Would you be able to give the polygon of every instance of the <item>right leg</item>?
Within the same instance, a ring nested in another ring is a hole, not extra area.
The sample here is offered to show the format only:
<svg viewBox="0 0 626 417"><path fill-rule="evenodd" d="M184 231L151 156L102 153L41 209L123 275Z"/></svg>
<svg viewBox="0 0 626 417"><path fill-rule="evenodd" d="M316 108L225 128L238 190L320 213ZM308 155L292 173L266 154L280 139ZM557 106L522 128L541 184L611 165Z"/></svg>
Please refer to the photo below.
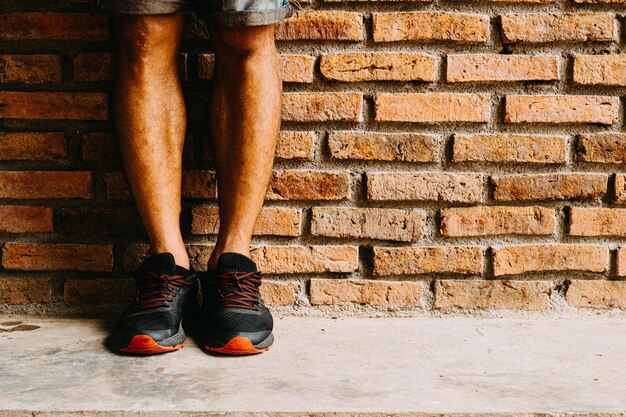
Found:
<svg viewBox="0 0 626 417"><path fill-rule="evenodd" d="M180 230L182 152L186 125L184 104L178 71L177 56L184 23L184 13L179 13L140 16L121 14L116 16L116 34L117 48L115 86L115 116L117 137L128 182L140 215L148 234L152 253L169 252L173 254L177 265L189 269L189 261Z"/></svg>

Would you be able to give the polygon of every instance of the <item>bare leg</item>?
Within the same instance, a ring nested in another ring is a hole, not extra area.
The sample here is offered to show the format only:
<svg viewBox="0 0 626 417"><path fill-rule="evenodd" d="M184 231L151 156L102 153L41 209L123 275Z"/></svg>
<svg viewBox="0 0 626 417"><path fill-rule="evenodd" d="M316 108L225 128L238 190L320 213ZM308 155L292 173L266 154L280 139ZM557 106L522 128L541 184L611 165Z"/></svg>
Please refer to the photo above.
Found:
<svg viewBox="0 0 626 417"><path fill-rule="evenodd" d="M115 104L116 130L125 170L134 199L149 237L152 253L172 252L178 265L189 269L189 259L183 243L180 229L182 149L184 141L186 121L184 104L177 66L177 57L184 21L183 13L165 15L143 16L117 15L117 38L118 54L116 62Z"/></svg>
<svg viewBox="0 0 626 417"><path fill-rule="evenodd" d="M279 63L274 38L274 25L264 26L231 28L222 26L214 29L212 35L215 57L211 119L218 185L220 224L217 242L208 264L209 269L215 268L220 254L224 252L235 252L250 256L250 246L253 228L264 201L272 170L276 143L280 129L282 84L279 74Z"/></svg>

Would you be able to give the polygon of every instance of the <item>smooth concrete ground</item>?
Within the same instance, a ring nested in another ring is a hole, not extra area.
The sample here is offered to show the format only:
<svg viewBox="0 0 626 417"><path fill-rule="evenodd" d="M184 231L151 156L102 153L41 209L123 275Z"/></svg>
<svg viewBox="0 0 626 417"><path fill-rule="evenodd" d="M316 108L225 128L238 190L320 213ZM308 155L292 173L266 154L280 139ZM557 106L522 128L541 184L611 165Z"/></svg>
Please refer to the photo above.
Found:
<svg viewBox="0 0 626 417"><path fill-rule="evenodd" d="M240 358L214 356L203 353L193 341L179 352L150 357L119 356L108 351L103 344L110 323L83 319L20 318L5 316L0 318L0 331L0 416L30 416L33 411L58 412L44 415L139 415L143 416L198 415L192 412L226 412L231 415L319 412L368 413L467 413L478 415L501 413L521 414L535 412L626 413L626 319L618 317L535 318L527 319L428 318L384 319L362 318L327 319L315 318L283 318L276 321L276 342L273 349L262 355Z"/></svg>

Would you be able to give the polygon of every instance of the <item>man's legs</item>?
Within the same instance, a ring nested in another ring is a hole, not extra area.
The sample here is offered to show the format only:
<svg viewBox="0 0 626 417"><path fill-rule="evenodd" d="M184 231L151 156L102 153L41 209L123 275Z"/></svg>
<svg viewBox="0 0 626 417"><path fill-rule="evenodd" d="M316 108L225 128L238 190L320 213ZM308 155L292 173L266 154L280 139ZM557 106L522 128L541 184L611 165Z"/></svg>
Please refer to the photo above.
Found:
<svg viewBox="0 0 626 417"><path fill-rule="evenodd" d="M139 16L125 15L116 15L117 50L115 95L115 115L117 136L127 178L138 209L149 237L152 253L169 252L173 254L177 265L189 269L189 260L182 238L180 228L182 150L185 134L185 111L177 64L177 57L184 21L183 12L171 14Z"/></svg>
<svg viewBox="0 0 626 417"><path fill-rule="evenodd" d="M249 256L253 227L263 204L271 175L276 143L280 129L282 84L279 72L279 63L274 38L274 25L239 27L216 26L212 31L212 41L215 53L215 66L210 120L213 137L218 185L220 224L217 242L209 261L209 269L215 269L219 255L225 252L234 252Z"/></svg>

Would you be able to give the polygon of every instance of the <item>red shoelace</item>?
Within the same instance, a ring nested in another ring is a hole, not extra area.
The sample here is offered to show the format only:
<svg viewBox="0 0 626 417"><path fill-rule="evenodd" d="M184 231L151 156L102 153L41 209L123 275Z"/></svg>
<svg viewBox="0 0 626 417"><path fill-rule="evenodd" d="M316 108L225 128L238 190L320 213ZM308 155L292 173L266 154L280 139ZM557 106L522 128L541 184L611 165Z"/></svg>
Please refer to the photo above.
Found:
<svg viewBox="0 0 626 417"><path fill-rule="evenodd" d="M137 308L140 310L158 307L167 306L171 303L180 289L194 284L188 280L184 276L178 275L173 275L161 274L154 272L147 272L147 276L142 279L138 282L137 297Z"/></svg>
<svg viewBox="0 0 626 417"><path fill-rule="evenodd" d="M230 271L220 274L217 278L218 291L222 298L222 306L248 309L253 310L257 310L256 304L259 299L259 291L258 289L261 284L261 272L246 272Z"/></svg>

